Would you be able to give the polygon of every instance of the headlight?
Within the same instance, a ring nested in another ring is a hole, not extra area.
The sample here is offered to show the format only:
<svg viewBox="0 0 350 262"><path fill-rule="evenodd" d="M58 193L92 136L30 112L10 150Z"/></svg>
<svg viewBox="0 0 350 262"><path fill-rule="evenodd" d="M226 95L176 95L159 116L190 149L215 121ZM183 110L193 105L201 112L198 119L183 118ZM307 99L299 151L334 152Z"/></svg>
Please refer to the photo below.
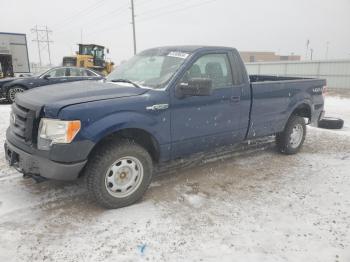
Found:
<svg viewBox="0 0 350 262"><path fill-rule="evenodd" d="M38 148L44 150L48 150L52 144L58 144L62 143L64 144L72 142L72 141L81 128L81 124L80 120L68 121L61 120L42 118L39 125L38 136Z"/></svg>

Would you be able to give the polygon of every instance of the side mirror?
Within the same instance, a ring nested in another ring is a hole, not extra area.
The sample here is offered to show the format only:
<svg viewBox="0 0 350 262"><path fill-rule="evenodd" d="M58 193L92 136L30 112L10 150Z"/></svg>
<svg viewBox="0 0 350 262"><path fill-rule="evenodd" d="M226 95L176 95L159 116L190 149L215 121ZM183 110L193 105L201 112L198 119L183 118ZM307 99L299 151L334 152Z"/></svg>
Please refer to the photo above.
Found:
<svg viewBox="0 0 350 262"><path fill-rule="evenodd" d="M50 74L49 76L48 74L43 77L43 78L47 80L50 78Z"/></svg>
<svg viewBox="0 0 350 262"><path fill-rule="evenodd" d="M176 90L176 94L178 97L191 96L210 96L212 92L212 80L208 78L192 78L186 83L184 82L177 85Z"/></svg>

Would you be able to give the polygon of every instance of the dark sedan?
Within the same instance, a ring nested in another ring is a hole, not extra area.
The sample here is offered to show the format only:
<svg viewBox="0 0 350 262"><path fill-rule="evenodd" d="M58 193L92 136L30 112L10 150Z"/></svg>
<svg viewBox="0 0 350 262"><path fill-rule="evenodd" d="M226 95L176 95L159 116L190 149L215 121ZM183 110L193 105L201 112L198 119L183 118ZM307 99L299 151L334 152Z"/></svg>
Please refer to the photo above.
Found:
<svg viewBox="0 0 350 262"><path fill-rule="evenodd" d="M0 80L0 97L7 99L10 103L14 102L15 97L17 93L25 91L36 87L48 85L55 84L70 82L74 81L93 80L100 80L104 78L103 76L96 72L90 69L73 67L55 67L31 77L20 78L16 78Z"/></svg>

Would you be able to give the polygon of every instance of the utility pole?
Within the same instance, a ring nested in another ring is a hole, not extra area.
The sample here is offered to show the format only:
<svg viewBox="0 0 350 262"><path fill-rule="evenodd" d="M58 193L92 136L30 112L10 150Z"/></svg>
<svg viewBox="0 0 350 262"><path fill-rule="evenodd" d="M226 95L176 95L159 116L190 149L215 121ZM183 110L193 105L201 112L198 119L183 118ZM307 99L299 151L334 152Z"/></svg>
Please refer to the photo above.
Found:
<svg viewBox="0 0 350 262"><path fill-rule="evenodd" d="M308 52L310 41L311 40L307 39L306 48L305 60L307 60Z"/></svg>
<svg viewBox="0 0 350 262"><path fill-rule="evenodd" d="M41 53L39 38L39 35L37 26L36 24L35 29L31 29L32 32L36 32L36 39L35 39L31 41L35 41L37 42L38 52L39 60L39 64L40 68L42 66Z"/></svg>
<svg viewBox="0 0 350 262"><path fill-rule="evenodd" d="M312 62L313 58L313 50L314 49L310 48L310 59Z"/></svg>
<svg viewBox="0 0 350 262"><path fill-rule="evenodd" d="M47 25L46 27L46 36L47 44L48 52L49 62L50 66L52 64L51 61L50 45L49 36L49 31Z"/></svg>
<svg viewBox="0 0 350 262"><path fill-rule="evenodd" d="M326 44L326 50L325 59L328 59L329 45L329 41L327 41Z"/></svg>
<svg viewBox="0 0 350 262"><path fill-rule="evenodd" d="M37 25L33 28L31 30L32 33L35 33L35 39L32 40L32 41L37 43L38 52L39 58L39 65L41 68L42 64L42 52L41 52L43 48L47 49L48 57L50 66L52 64L51 62L51 58L50 43L52 43L52 42L49 38L49 34L53 33L51 32L53 31L49 30L47 26L45 26L45 29L39 29Z"/></svg>
<svg viewBox="0 0 350 262"><path fill-rule="evenodd" d="M136 38L135 25L135 21L134 6L134 0L131 0L131 8L132 20L133 36L133 42L134 52L134 56L136 53Z"/></svg>

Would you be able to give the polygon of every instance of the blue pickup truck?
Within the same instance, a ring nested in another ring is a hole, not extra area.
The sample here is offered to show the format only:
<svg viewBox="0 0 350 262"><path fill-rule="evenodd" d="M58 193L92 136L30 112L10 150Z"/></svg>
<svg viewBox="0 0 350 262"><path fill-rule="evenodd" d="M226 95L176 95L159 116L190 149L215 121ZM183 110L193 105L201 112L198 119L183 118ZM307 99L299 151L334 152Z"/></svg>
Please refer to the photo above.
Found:
<svg viewBox="0 0 350 262"><path fill-rule="evenodd" d="M12 107L9 127L6 134L5 153L9 163L27 176L61 180L74 180L81 176L86 176L88 191L98 203L108 208L116 208L129 205L140 199L150 183L155 165L188 156L194 153L207 151L215 148L269 135L276 135L277 148L284 154L293 154L298 152L304 142L306 131L306 124L317 124L324 113L323 89L326 80L284 77L248 75L244 65L236 49L223 47L189 46L174 46L149 49L138 54L119 67L104 80L97 82L87 81L61 84L58 93L55 85L40 87L18 95Z"/></svg>

